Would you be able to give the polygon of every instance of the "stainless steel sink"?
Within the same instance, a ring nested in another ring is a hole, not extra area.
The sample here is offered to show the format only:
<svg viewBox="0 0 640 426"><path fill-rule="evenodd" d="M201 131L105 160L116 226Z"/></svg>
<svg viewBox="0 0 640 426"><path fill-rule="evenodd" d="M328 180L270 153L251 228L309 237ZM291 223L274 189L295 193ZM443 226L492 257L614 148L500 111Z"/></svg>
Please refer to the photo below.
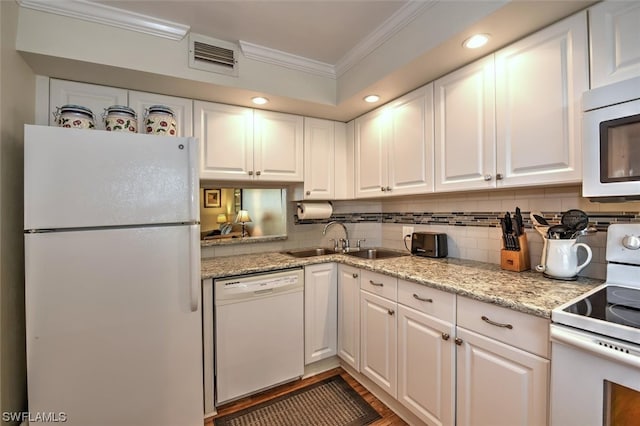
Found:
<svg viewBox="0 0 640 426"><path fill-rule="evenodd" d="M335 253L333 250L325 248L312 248L314 249L297 250L284 252L284 254L290 255L294 257L301 258L313 257L318 256L326 255Z"/></svg>
<svg viewBox="0 0 640 426"><path fill-rule="evenodd" d="M407 256L408 253L385 249L379 248L370 248L368 249L362 249L359 251L344 253L350 256L366 259L380 259Z"/></svg>

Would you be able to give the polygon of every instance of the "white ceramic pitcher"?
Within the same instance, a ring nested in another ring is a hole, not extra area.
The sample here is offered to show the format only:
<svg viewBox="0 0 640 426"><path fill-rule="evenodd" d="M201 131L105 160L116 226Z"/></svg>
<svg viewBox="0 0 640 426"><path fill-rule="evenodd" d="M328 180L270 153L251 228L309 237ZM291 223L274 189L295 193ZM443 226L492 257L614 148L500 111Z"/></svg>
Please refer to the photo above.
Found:
<svg viewBox="0 0 640 426"><path fill-rule="evenodd" d="M592 251L590 247L583 243L577 243L577 239L548 239L546 242L546 253L545 272L548 276L560 278L573 278L592 260ZM587 252L587 257L585 261L579 265L577 251L580 246Z"/></svg>

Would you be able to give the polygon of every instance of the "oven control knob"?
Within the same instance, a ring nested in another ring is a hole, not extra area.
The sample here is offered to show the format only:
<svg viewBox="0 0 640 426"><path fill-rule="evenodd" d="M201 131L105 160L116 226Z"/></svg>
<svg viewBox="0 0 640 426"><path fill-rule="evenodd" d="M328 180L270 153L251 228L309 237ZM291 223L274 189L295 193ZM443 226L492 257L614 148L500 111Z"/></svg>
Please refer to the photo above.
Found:
<svg viewBox="0 0 640 426"><path fill-rule="evenodd" d="M631 235L627 235L622 239L622 243L625 248L632 250L636 250L640 249L640 237Z"/></svg>

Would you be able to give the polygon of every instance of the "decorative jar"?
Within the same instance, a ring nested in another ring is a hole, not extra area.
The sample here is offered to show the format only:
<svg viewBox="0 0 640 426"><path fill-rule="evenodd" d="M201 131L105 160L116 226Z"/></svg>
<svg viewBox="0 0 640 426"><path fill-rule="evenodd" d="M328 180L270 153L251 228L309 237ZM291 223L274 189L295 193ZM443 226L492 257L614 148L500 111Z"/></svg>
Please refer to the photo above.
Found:
<svg viewBox="0 0 640 426"><path fill-rule="evenodd" d="M113 105L106 109L103 115L105 126L105 130L110 131L118 131L136 133L138 125L137 119L137 115L133 109L129 107L120 105Z"/></svg>
<svg viewBox="0 0 640 426"><path fill-rule="evenodd" d="M144 122L146 133L160 135L177 136L177 124L173 110L167 106L159 105L155 105L148 108L147 107Z"/></svg>
<svg viewBox="0 0 640 426"><path fill-rule="evenodd" d="M69 104L56 108L56 110L53 114L56 122L59 127L67 128L90 129L95 129L95 118L93 112L88 108L82 106Z"/></svg>

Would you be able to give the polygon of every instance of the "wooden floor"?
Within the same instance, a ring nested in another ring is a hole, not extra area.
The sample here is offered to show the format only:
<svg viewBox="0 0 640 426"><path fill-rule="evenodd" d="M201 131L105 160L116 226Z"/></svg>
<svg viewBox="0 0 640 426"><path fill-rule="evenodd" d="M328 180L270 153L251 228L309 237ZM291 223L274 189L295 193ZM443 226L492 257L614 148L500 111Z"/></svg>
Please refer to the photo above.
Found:
<svg viewBox="0 0 640 426"><path fill-rule="evenodd" d="M359 393L382 417L382 418L370 425L375 426L395 426L408 425L406 423L368 391L358 382L341 368L339 367L306 379L295 381L255 395L218 407L218 415L205 420L205 426L215 426L215 418L221 416L235 412L296 390L310 384L315 383L339 373L345 381Z"/></svg>

